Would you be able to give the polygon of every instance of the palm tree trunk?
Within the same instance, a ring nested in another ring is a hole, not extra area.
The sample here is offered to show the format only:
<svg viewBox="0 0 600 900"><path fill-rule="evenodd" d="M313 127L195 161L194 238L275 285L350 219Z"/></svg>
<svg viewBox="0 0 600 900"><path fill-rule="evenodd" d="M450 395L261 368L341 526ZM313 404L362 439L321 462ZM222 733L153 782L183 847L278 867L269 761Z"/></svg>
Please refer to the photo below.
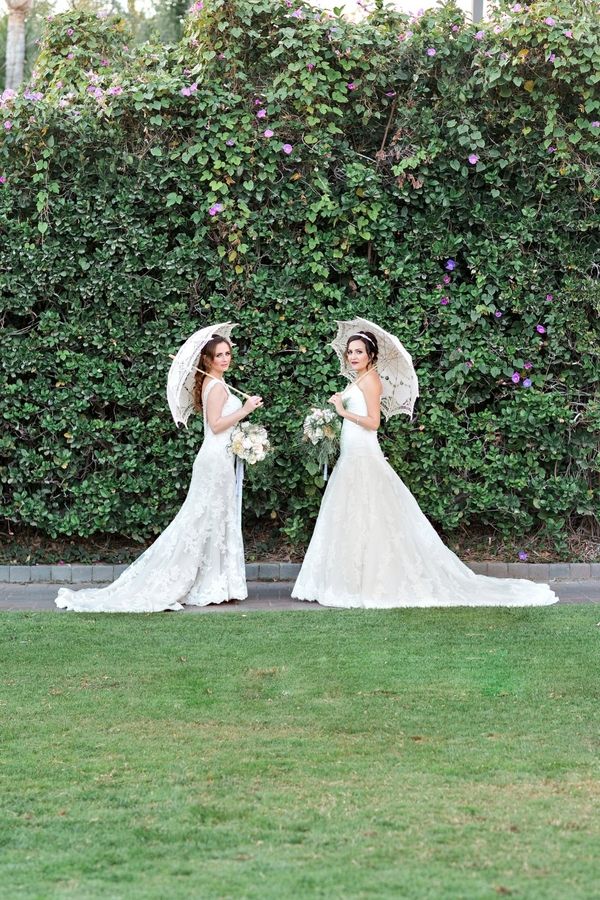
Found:
<svg viewBox="0 0 600 900"><path fill-rule="evenodd" d="M8 24L6 46L6 88L17 89L23 78L25 50L25 20L31 8L32 0L7 0L8 6Z"/></svg>

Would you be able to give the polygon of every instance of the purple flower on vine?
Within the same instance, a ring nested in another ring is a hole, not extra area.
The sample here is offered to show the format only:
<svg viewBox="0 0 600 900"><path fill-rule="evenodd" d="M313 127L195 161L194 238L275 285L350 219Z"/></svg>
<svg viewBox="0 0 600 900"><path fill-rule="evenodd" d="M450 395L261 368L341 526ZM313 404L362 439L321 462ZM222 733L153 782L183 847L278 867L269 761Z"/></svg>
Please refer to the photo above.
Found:
<svg viewBox="0 0 600 900"><path fill-rule="evenodd" d="M553 62L556 60L556 56L554 53L550 53L547 59L548 62Z"/></svg>
<svg viewBox="0 0 600 900"><path fill-rule="evenodd" d="M385 96L390 97L390 98L396 96L396 92L394 91L389 91L385 93Z"/></svg>
<svg viewBox="0 0 600 900"><path fill-rule="evenodd" d="M230 138L226 140L226 146L227 146L231 147L235 145L235 140L231 138Z"/></svg>
<svg viewBox="0 0 600 900"><path fill-rule="evenodd" d="M518 13L522 11L522 7L520 3L515 3L517 4L513 5L512 10L513 12Z"/></svg>
<svg viewBox="0 0 600 900"><path fill-rule="evenodd" d="M528 558L528 554L524 551L519 551L519 552L518 556L521 561L525 562Z"/></svg>
<svg viewBox="0 0 600 900"><path fill-rule="evenodd" d="M445 269L449 271L453 271L456 267L456 261L453 259L448 259L445 264Z"/></svg>
<svg viewBox="0 0 600 900"><path fill-rule="evenodd" d="M525 378L522 385L525 388L527 388L531 387L532 383L531 379L529 378Z"/></svg>
<svg viewBox="0 0 600 900"><path fill-rule="evenodd" d="M429 57L432 57L436 55L436 49L432 47L428 47L430 48L427 48L426 53Z"/></svg>
<svg viewBox="0 0 600 900"><path fill-rule="evenodd" d="M259 109L256 114L257 118L265 118L267 114L267 110L263 108Z"/></svg>
<svg viewBox="0 0 600 900"><path fill-rule="evenodd" d="M3 176L0 176L0 184L4 185L6 183L7 179L5 175L1 175Z"/></svg>
<svg viewBox="0 0 600 900"><path fill-rule="evenodd" d="M451 283L451 277L447 274L445 274L442 279L443 283L447 285Z"/></svg>
<svg viewBox="0 0 600 900"><path fill-rule="evenodd" d="M440 304L445 306L449 304L449 297L445 296L440 299Z"/></svg>
<svg viewBox="0 0 600 900"><path fill-rule="evenodd" d="M73 35L74 34L74 30L73 28L69 28L66 33L69 37Z"/></svg>
<svg viewBox="0 0 600 900"><path fill-rule="evenodd" d="M482 41L485 35L485 33L483 30L479 30L481 31L476 32L474 36L475 40Z"/></svg>
<svg viewBox="0 0 600 900"><path fill-rule="evenodd" d="M274 136L274 132L270 129L266 129L263 133L263 136L266 138L270 138Z"/></svg>
<svg viewBox="0 0 600 900"><path fill-rule="evenodd" d="M303 13L301 8L297 8L291 15L294 17L299 18L297 19L303 18Z"/></svg>
<svg viewBox="0 0 600 900"><path fill-rule="evenodd" d="M468 160L471 165L476 165L479 161L479 157L476 153L472 153L468 156Z"/></svg>
<svg viewBox="0 0 600 900"><path fill-rule="evenodd" d="M5 120L4 125L5 130L10 130L13 126L13 124L11 120Z"/></svg>
<svg viewBox="0 0 600 900"><path fill-rule="evenodd" d="M210 216L214 216L223 211L224 207L223 203L215 203L210 207L208 211Z"/></svg>
<svg viewBox="0 0 600 900"><path fill-rule="evenodd" d="M349 82L351 83L347 83L347 88L349 91L353 91L355 90L357 86L355 82Z"/></svg>
<svg viewBox="0 0 600 900"><path fill-rule="evenodd" d="M547 150L547 153L555 153L557 148L553 146L549 146Z"/></svg>
<svg viewBox="0 0 600 900"><path fill-rule="evenodd" d="M514 372L511 377L511 381L515 384L517 384L520 382L521 378L520 374L518 372Z"/></svg>
<svg viewBox="0 0 600 900"><path fill-rule="evenodd" d="M104 58L100 61L100 65L104 67L110 66L109 65L109 60L105 58Z"/></svg>
<svg viewBox="0 0 600 900"><path fill-rule="evenodd" d="M123 89L121 86L117 85L116 86L112 86L106 91L110 95L119 95L123 93Z"/></svg>
<svg viewBox="0 0 600 900"><path fill-rule="evenodd" d="M564 36L568 38L572 38L573 37L573 33L571 29L564 29L563 32Z"/></svg>
<svg viewBox="0 0 600 900"><path fill-rule="evenodd" d="M526 370L530 370L533 366L532 362L530 361L526 361L524 364L525 371Z"/></svg>
<svg viewBox="0 0 600 900"><path fill-rule="evenodd" d="M459 31L459 26L455 24L456 25L453 25L451 30L455 33Z"/></svg>
<svg viewBox="0 0 600 900"><path fill-rule="evenodd" d="M286 143L282 145L281 149L286 155L290 155L293 151L293 147L290 143Z"/></svg>
<svg viewBox="0 0 600 900"><path fill-rule="evenodd" d="M72 60L74 58L74 54L71 52L67 54L67 59Z"/></svg>
<svg viewBox="0 0 600 900"><path fill-rule="evenodd" d="M548 16L544 21L546 25L547 25L551 27L555 25L555 20L552 16Z"/></svg>
<svg viewBox="0 0 600 900"><path fill-rule="evenodd" d="M307 66L308 71L311 71L315 68L315 64L313 63L308 63Z"/></svg>
<svg viewBox="0 0 600 900"><path fill-rule="evenodd" d="M596 128L600 128L600 121L592 121L591 123L591 127Z"/></svg>
<svg viewBox="0 0 600 900"><path fill-rule="evenodd" d="M539 334L543 334L546 333L546 329L542 324L538 324L537 326L536 324L536 330Z"/></svg>
<svg viewBox="0 0 600 900"><path fill-rule="evenodd" d="M552 302L554 298L553 299L553 294L549 293L548 293L545 298L547 302Z"/></svg>
<svg viewBox="0 0 600 900"><path fill-rule="evenodd" d="M496 310L494 314L495 317L497 318L501 318L503 314L502 311L498 310Z"/></svg>

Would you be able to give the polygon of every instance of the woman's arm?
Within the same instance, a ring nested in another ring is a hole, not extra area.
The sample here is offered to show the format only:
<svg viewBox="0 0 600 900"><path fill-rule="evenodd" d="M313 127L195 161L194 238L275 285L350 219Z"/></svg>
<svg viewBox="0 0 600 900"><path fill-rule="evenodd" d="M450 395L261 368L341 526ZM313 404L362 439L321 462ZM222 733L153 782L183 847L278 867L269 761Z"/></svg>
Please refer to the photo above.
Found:
<svg viewBox="0 0 600 900"><path fill-rule="evenodd" d="M206 415L209 426L215 435L223 432L251 414L254 410L262 405L262 398L258 396L253 396L245 402L243 406L235 412L227 416L222 415L224 406L228 397L228 392L224 385L220 384L219 386L211 390L206 400Z"/></svg>
<svg viewBox="0 0 600 900"><path fill-rule="evenodd" d="M367 408L367 415L359 415L344 409L341 393L334 394L329 400L335 407L339 415L367 429L376 431L380 427L382 386L379 375L375 370L371 370L361 381L359 387L365 397Z"/></svg>

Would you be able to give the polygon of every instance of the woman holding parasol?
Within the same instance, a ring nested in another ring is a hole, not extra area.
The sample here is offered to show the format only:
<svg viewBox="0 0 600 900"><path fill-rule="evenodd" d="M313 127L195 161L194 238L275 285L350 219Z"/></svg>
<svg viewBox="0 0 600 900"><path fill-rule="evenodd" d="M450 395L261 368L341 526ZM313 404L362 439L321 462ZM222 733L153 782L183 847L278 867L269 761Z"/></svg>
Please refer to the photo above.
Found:
<svg viewBox="0 0 600 900"><path fill-rule="evenodd" d="M104 588L76 591L61 588L55 601L57 606L81 612L150 612L181 609L183 604L202 606L247 597L243 545L233 457L229 444L233 427L263 404L261 397L244 395L246 401L243 405L223 379L231 363L230 322L199 330L187 340L173 359L168 378L167 397L175 422L186 425L191 412L202 411L204 420L204 440L194 462L191 482L187 496L177 515L152 545L112 584Z"/></svg>
<svg viewBox="0 0 600 900"><path fill-rule="evenodd" d="M558 601L549 586L519 579L502 579L476 575L442 542L413 496L383 456L377 436L381 413L388 417L400 411L411 416L418 393L418 382L411 358L397 338L366 319L338 322L339 330L333 346L342 363L342 372L352 381L342 393L334 394L329 400L343 420L339 459L327 484L313 535L291 596L333 607L379 608L478 605L511 606L544 605Z"/></svg>

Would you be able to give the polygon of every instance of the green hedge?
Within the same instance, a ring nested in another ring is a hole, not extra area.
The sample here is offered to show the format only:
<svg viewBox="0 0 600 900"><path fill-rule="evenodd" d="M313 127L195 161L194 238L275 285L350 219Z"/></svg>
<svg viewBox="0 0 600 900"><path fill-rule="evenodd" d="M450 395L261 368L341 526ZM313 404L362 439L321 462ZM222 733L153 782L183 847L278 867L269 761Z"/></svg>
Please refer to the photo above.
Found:
<svg viewBox="0 0 600 900"><path fill-rule="evenodd" d="M542 530L560 545L570 527L599 519L599 366L598 175L600 26L591 2L554 2L501 10L496 21L475 27L452 5L413 19L379 9L359 26L305 6L267 0L211 0L192 9L180 45L128 48L124 21L71 10L49 23L31 85L20 96L3 101L0 170L2 360L1 516L52 536L110 533L148 538L163 528L183 500L202 423L177 433L164 400L169 354L196 328L221 319L238 321L235 382L266 397L263 416L277 452L252 474L245 494L246 516L272 516L292 541L305 540L320 499L323 482L304 466L297 438L305 409L341 385L331 348L335 319L365 314L397 334L415 358L422 392L414 421L396 417L381 429L384 451L431 518L446 532L460 525L492 525L511 538Z"/></svg>

